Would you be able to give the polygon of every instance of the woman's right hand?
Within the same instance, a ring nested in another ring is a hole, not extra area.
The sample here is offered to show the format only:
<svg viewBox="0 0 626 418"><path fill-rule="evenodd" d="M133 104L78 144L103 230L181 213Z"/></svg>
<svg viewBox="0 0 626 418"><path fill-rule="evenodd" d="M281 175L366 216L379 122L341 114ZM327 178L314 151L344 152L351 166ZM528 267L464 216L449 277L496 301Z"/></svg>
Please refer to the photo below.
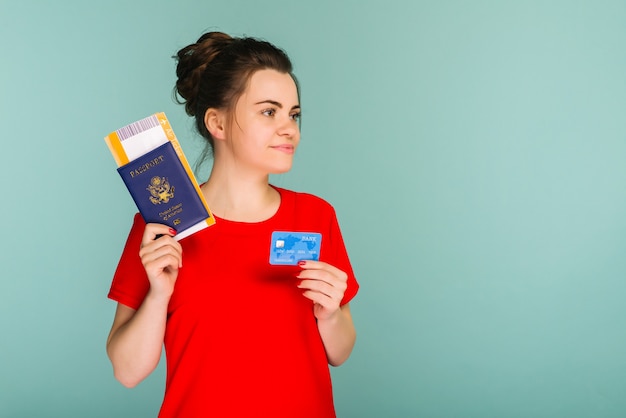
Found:
<svg viewBox="0 0 626 418"><path fill-rule="evenodd" d="M168 298L172 295L176 279L178 275L178 271L182 266L182 246L173 238L177 232L166 225L151 223L146 225L142 239L139 255L148 277L151 286L150 291L153 295L161 297Z"/></svg>
<svg viewBox="0 0 626 418"><path fill-rule="evenodd" d="M107 343L107 352L112 362L116 378L127 387L133 387L149 375L158 365L161 355L166 326L168 306L182 262L182 247L174 238L176 231L163 224L146 224L140 246L139 255L150 282L150 288L140 307L136 310L119 302Z"/></svg>

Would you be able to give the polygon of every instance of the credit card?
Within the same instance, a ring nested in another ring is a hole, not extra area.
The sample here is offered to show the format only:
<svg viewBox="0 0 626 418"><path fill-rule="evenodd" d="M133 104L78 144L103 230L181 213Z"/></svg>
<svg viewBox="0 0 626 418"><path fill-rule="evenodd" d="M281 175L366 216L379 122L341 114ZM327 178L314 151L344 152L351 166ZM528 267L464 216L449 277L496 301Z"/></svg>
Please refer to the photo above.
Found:
<svg viewBox="0 0 626 418"><path fill-rule="evenodd" d="M272 232L270 254L270 264L275 265L296 265L301 260L319 260L322 236L320 233L297 232L281 231Z"/></svg>

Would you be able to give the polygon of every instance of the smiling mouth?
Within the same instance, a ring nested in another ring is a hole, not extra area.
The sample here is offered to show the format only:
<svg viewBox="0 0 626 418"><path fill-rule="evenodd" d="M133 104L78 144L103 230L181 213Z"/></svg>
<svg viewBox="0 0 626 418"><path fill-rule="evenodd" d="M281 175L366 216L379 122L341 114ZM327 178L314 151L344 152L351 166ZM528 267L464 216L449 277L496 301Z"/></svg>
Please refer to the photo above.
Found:
<svg viewBox="0 0 626 418"><path fill-rule="evenodd" d="M292 154L295 152L295 148L293 145L285 144L284 145L272 146L271 148L288 154Z"/></svg>

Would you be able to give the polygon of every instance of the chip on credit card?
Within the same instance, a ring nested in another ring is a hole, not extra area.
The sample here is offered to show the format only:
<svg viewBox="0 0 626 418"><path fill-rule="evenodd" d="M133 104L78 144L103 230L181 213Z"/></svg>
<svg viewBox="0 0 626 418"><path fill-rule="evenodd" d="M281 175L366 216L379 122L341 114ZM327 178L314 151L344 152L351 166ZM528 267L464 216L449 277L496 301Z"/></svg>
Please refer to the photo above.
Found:
<svg viewBox="0 0 626 418"><path fill-rule="evenodd" d="M304 232L274 231L271 238L270 259L270 264L275 265L297 265L300 260L319 260L322 236L320 233Z"/></svg>

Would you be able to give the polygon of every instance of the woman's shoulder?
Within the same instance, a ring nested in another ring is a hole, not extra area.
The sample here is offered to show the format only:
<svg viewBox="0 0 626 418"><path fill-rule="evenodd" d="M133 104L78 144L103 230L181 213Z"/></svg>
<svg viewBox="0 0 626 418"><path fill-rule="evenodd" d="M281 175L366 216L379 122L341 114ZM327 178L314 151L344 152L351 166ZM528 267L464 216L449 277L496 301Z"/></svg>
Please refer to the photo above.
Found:
<svg viewBox="0 0 626 418"><path fill-rule="evenodd" d="M280 192L281 196L291 199L303 204L310 204L331 207L332 209L332 205L325 199L319 196L315 195L311 193L295 191L296 190L282 189L284 188L274 186L274 188Z"/></svg>
<svg viewBox="0 0 626 418"><path fill-rule="evenodd" d="M324 208L330 210L334 210L332 205L328 201L321 197L310 193L291 190L278 187L274 186L280 193L282 198L293 201L296 205L301 206L299 205L314 206L319 209Z"/></svg>

